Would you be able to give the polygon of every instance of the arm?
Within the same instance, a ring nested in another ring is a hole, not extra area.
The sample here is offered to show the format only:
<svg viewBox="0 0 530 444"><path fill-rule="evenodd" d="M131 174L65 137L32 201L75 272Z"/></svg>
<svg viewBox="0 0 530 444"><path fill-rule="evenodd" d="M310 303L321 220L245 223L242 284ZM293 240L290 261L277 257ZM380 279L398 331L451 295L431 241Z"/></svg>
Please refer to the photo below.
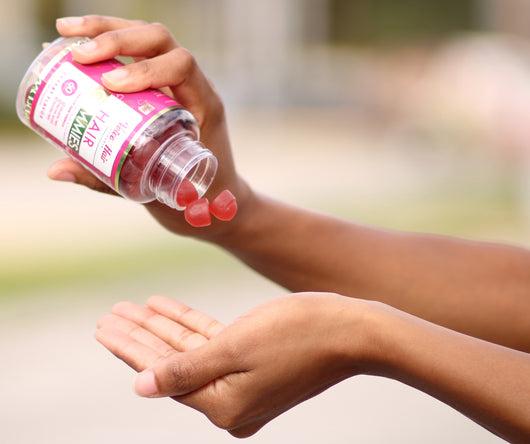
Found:
<svg viewBox="0 0 530 444"><path fill-rule="evenodd" d="M148 308L129 303L115 305L112 315L100 320L97 338L116 355L141 373L135 383L139 395L151 397L173 396L175 400L205 413L212 422L239 437L250 436L278 415L345 379L358 374L373 374L396 379L427 393L450 405L494 433L512 442L527 442L530 438L530 355L451 331L379 303L372 303L330 294L313 293L277 299L253 310L227 327L206 316L167 298L153 297L146 302Z"/></svg>
<svg viewBox="0 0 530 444"><path fill-rule="evenodd" d="M469 241L447 237L399 232L368 227L288 206L261 196L253 196L231 228L231 232L206 237L234 254L257 271L293 291L329 291L351 296L380 301L430 321L467 334L524 351L530 350L530 250L506 245Z"/></svg>
<svg viewBox="0 0 530 444"><path fill-rule="evenodd" d="M382 342L385 355L380 372L384 376L398 380L429 394L456 409L493 433L511 442L530 442L530 355L455 332L395 310L385 310L379 322Z"/></svg>
<svg viewBox="0 0 530 444"><path fill-rule="evenodd" d="M179 101L194 113L201 125L201 140L215 152L221 165L211 195L225 188L231 189L238 198L240 213L232 224L215 224L210 227L197 230L188 226L180 213L158 203L145 205L156 220L173 233L190 236L215 243L231 252L265 276L294 291L309 290L324 290L383 302L431 321L465 333L521 350L530 350L530 290L530 252L521 248L473 242L434 236L409 234L369 228L287 206L255 194L237 174L232 159L227 127L221 100L190 54L181 48L167 30L159 24L147 24L108 17L89 16L73 21L58 20L58 30L63 36L82 35L93 37L96 47L89 50L80 48L73 53L79 63L92 63L121 54L147 58L127 66L128 76L117 83L104 80L109 89L128 92L167 85ZM72 159L64 159L52 166L48 173L51 178L59 180L72 180L96 190L110 192L108 188Z"/></svg>

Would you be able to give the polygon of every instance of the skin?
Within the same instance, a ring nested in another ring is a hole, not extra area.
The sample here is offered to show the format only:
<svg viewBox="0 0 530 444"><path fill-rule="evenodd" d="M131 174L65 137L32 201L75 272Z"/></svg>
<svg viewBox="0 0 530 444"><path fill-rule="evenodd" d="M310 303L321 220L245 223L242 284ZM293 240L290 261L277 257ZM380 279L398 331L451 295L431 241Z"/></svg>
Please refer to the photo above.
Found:
<svg viewBox="0 0 530 444"><path fill-rule="evenodd" d="M112 313L99 320L96 338L114 354L140 373L134 387L139 395L149 397L171 396L177 401L204 413L213 423L237 437L251 436L267 423L285 411L345 379L360 374L380 375L406 383L445 402L498 435L512 442L527 443L530 437L530 358L528 354L454 332L382 304L326 293L304 293L277 299L255 309L226 327L215 320L176 301L159 296L151 297L144 307L127 301L113 306Z"/></svg>
<svg viewBox="0 0 530 444"><path fill-rule="evenodd" d="M94 38L95 46L77 50L73 55L80 63L93 63L119 54L136 57L137 62L120 69L121 75L105 75L102 80L107 88L124 93L148 88L165 88L196 116L201 127L201 140L217 155L221 168L208 198L228 187L238 199L239 213L230 224L215 222L208 228L193 229L183 221L182 214L156 202L145 206L158 222L175 234L191 236L221 246L264 275L293 291L322 291L328 294L293 295L256 309L226 328L207 316L184 308L184 316L150 300L147 308L135 306L166 325L153 331L151 323L137 318L118 304L113 314L100 322L97 337L106 347L138 371L151 368L137 379L138 394L154 396L174 396L176 400L204 412L215 424L238 436L249 436L280 413L342 380L359 373L378 374L396 379L435 396L506 439L526 443L530 438L529 412L530 290L530 251L524 248L428 235L397 232L367 227L285 205L255 193L236 172L232 157L223 103L188 51L180 47L164 26L108 17L89 16L58 21L57 28L65 36L86 35ZM112 192L72 159L63 159L52 166L47 174L53 179L75 182L99 191Z"/></svg>

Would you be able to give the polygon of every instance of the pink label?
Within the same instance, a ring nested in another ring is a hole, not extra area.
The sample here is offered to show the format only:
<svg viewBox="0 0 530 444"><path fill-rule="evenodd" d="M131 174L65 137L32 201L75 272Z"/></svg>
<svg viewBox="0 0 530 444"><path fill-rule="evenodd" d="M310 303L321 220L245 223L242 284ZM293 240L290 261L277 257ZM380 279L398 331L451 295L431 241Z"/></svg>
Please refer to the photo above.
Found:
<svg viewBox="0 0 530 444"><path fill-rule="evenodd" d="M117 93L106 90L101 83L102 74L124 65L114 59L90 65L83 65L74 61L69 51L48 73L38 87L31 107L30 118L31 125L93 171L108 184L117 189L120 168L137 137L155 120L167 111L181 107L177 102L162 92L153 89L132 93Z"/></svg>

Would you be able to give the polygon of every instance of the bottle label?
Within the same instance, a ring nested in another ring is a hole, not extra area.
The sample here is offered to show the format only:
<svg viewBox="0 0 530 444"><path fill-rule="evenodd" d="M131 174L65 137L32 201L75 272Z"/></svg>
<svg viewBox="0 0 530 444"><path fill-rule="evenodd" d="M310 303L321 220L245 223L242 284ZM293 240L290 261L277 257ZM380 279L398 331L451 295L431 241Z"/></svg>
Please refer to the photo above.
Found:
<svg viewBox="0 0 530 444"><path fill-rule="evenodd" d="M82 65L74 61L69 50L58 60L51 60L52 67L43 69L44 75L32 99L29 117L31 125L44 134L116 189L118 188L120 170L127 155L138 137L152 122L165 113L181 106L171 98L158 90L150 89L141 92L121 94L109 91L101 84L101 75L123 65L115 59L90 65Z"/></svg>

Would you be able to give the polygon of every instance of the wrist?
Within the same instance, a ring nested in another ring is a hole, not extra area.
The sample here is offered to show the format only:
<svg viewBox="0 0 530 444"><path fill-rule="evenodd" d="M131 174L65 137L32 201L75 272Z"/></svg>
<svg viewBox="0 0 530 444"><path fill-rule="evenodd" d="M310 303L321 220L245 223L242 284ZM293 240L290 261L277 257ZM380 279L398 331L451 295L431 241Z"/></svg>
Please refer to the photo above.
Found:
<svg viewBox="0 0 530 444"><path fill-rule="evenodd" d="M245 242L244 239L251 237L255 227L260 218L260 198L242 178L237 178L237 186L233 187L237 199L238 211L234 219L229 222L219 222L215 223L207 230L202 231L197 235L203 240L218 245L224 248L236 248L241 244Z"/></svg>
<svg viewBox="0 0 530 444"><path fill-rule="evenodd" d="M378 302L370 301L371 309L371 315L366 317L366 329L369 343L368 348L368 364L366 374L381 376L397 380L403 381L416 371L416 360L418 348L417 344L428 334L423 325L425 321L386 304ZM420 354L425 352L421 349Z"/></svg>
<svg viewBox="0 0 530 444"><path fill-rule="evenodd" d="M350 376L361 374L384 376L391 375L394 364L394 351L393 336L395 309L379 302L362 300L344 297L350 306L344 313L344 319L340 327L341 333L337 342L338 346L338 356Z"/></svg>

